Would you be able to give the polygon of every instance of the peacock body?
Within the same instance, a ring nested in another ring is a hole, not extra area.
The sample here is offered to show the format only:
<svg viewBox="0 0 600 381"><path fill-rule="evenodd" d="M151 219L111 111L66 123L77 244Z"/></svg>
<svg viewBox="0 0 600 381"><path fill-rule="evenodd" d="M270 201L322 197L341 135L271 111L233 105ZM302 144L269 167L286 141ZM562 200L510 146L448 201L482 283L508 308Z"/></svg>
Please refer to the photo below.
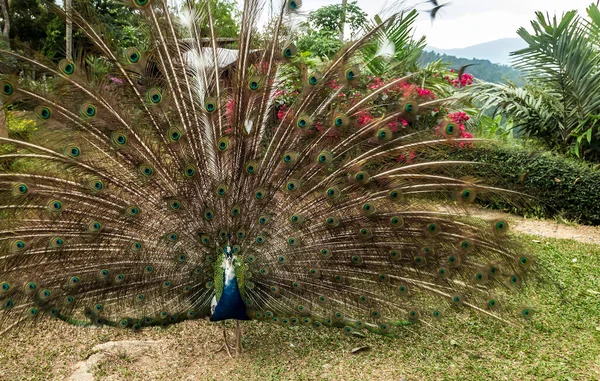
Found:
<svg viewBox="0 0 600 381"><path fill-rule="evenodd" d="M333 326L349 331L365 330L387 334L401 325L432 320L463 307L510 322L512 312L500 305L500 296L519 284L531 261L507 235L507 222L481 223L467 218L462 206L480 196L503 193L470 178L453 176L449 169L472 164L428 159L397 160L405 152L419 153L462 144L457 125L450 120L436 120L443 130L438 138L388 127L395 120L417 121L444 101L407 98L385 105L385 113L358 126L358 113L391 88L410 79L402 77L355 97L353 102L341 100L343 92L372 80L361 74L360 50L394 22L394 15L343 48L331 61L311 69L298 58L289 32L299 14L300 1L286 0L272 23L270 35L260 45L255 28L260 13L258 0L245 1L237 55L218 47L209 3L190 7L186 19L174 19L163 0L130 0L132 9L142 14L152 37L150 47L132 47L120 52L97 25L74 12L71 20L92 44L78 55L57 64L12 51L2 51L2 102L34 113L39 127L29 136L2 138L0 185L0 329L4 331L51 316L73 324L114 326L135 329L207 317L214 321L256 319L284 325ZM301 84L288 109L276 107L277 90L290 78ZM34 70L44 81L28 80ZM437 195L434 206L422 196ZM90 66L90 55L100 64ZM530 315L526 308L517 314Z"/></svg>

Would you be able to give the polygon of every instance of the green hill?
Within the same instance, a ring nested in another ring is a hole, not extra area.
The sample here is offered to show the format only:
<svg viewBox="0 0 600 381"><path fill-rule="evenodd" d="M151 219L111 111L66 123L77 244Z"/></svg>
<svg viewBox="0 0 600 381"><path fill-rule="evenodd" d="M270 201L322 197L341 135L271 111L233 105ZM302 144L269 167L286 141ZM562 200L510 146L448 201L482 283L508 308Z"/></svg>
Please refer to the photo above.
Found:
<svg viewBox="0 0 600 381"><path fill-rule="evenodd" d="M437 53L429 51L424 51L419 60L419 64L423 66L441 59L450 65L450 67L457 70L464 65L476 64L467 68L466 72L471 74L477 79L489 82L500 83L508 81L512 82L521 83L519 78L520 72L509 66L503 65L495 64L488 60L482 59L474 59L460 58L455 56Z"/></svg>

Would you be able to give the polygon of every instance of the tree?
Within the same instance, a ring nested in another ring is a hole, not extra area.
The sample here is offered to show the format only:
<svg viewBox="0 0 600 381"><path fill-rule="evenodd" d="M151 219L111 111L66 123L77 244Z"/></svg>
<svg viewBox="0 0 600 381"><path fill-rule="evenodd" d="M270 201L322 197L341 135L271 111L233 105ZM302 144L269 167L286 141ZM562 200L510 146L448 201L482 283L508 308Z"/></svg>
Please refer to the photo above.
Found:
<svg viewBox="0 0 600 381"><path fill-rule="evenodd" d="M550 148L556 149L563 153L571 152L590 159L600 160L600 11L596 5L591 5L587 11L589 19L580 18L575 11L568 12L559 20L538 12L536 20L532 21L533 35L523 28L518 30L518 34L527 42L528 47L513 53L516 67L521 70L527 81L526 86L518 87L513 84L504 85L484 83L469 89L474 99L482 104L484 109L492 108L514 122L514 126L527 136L540 139Z"/></svg>
<svg viewBox="0 0 600 381"><path fill-rule="evenodd" d="M10 34L10 38L19 42L25 43L35 50L42 50L46 36L46 30L51 21L58 17L50 9L50 4L54 4L54 0L43 1L37 0L9 0Z"/></svg>
<svg viewBox="0 0 600 381"><path fill-rule="evenodd" d="M336 4L322 7L309 13L307 21L303 26L305 31L299 38L296 45L300 51L309 51L316 56L324 58L331 58L339 49L343 44L339 37L343 37L343 30L346 25L349 27L351 34L350 38L353 38L356 33L366 25L367 15L354 1L346 5L340 4Z"/></svg>

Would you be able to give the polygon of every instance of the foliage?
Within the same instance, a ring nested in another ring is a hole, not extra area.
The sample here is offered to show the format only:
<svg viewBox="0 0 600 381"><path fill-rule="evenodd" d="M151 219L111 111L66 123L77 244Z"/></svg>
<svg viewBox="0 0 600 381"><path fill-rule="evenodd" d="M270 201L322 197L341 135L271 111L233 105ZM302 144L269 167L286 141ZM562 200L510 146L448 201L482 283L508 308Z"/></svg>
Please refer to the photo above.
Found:
<svg viewBox="0 0 600 381"><path fill-rule="evenodd" d="M600 184L600 170L589 165L579 160L569 159L546 152L534 152L524 148L495 145L491 147L483 146L477 146L471 149L453 150L442 154L449 154L453 159L474 161L491 164L469 168L469 174L488 179L493 186L519 191L533 197L525 208L521 208L519 212L548 217L558 215L573 220L588 224L600 224L600 203L598 203L598 184ZM514 207L518 205L495 205L498 206L507 206Z"/></svg>
<svg viewBox="0 0 600 381"><path fill-rule="evenodd" d="M403 11L396 16L391 24L381 30L378 34L377 43L373 43L366 46L363 51L368 70L372 74L378 76L386 75L391 76L395 75L400 76L417 70L417 61L421 55L426 45L425 37L421 37L418 41L413 39L414 29L414 24L419 13L414 9L410 11ZM379 16L375 16L375 22L368 26L369 29L375 28L383 22ZM389 44L392 48L389 55L384 53L385 47Z"/></svg>
<svg viewBox="0 0 600 381"><path fill-rule="evenodd" d="M519 71L509 66L503 65L495 64L488 60L480 59L474 59L460 58L455 56L428 51L423 51L418 61L420 67L425 67L427 64L441 60L443 62L448 63L450 67L457 70L461 67L467 65L473 65L466 70L479 80L494 83L501 83L510 82L518 84L522 84Z"/></svg>
<svg viewBox="0 0 600 381"><path fill-rule="evenodd" d="M146 38L138 15L134 13L123 3L117 0L73 0L73 9L80 13L94 25L102 25L102 33L106 35L110 41L117 43L119 47L139 46L143 46ZM50 22L45 30L46 34L42 51L44 55L52 59L59 59L64 57L65 45L65 23L63 19L56 17ZM87 44L87 39L83 33L75 29L73 35L73 42L75 47L85 48Z"/></svg>
<svg viewBox="0 0 600 381"><path fill-rule="evenodd" d="M528 81L524 87L518 87L514 84L481 84L470 89L470 93L484 110L491 108L494 112L507 116L525 136L537 138L545 142L548 147L564 153L572 152L579 156L594 160L600 160L600 79L600 12L597 6L593 5L588 8L589 20L579 17L575 11L568 12L559 20L537 13L537 19L532 21L533 35L523 28L517 32L529 46L514 53L516 67L522 71Z"/></svg>
<svg viewBox="0 0 600 381"><path fill-rule="evenodd" d="M234 0L210 0L210 8L216 35L221 38L238 38L240 27L240 12L237 7L237 2ZM208 28L208 23L205 22L204 25L201 25L202 31L202 35L208 37L210 34ZM206 2L197 2L196 5L198 11L203 12L202 8L206 5Z"/></svg>
<svg viewBox="0 0 600 381"><path fill-rule="evenodd" d="M342 47L343 43L339 37L341 31L342 25L346 25L351 30L351 37L366 24L367 14L358 7L355 1L346 4L345 8L340 4L335 4L318 8L317 10L310 12L307 20L303 25L304 31L299 37L296 43L298 50L303 51L310 51L313 55L323 58L331 58Z"/></svg>
<svg viewBox="0 0 600 381"><path fill-rule="evenodd" d="M51 8L55 1L53 0L46 1L36 0L9 0L10 38L18 42L27 44L31 49L38 50L43 49L46 37L46 31L49 24L58 18Z"/></svg>

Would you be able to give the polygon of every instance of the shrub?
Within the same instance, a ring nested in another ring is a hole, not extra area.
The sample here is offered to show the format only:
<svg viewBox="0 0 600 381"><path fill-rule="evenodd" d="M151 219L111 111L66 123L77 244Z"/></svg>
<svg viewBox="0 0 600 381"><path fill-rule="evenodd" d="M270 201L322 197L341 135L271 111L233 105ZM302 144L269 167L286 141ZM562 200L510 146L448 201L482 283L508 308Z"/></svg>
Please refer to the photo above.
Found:
<svg viewBox="0 0 600 381"><path fill-rule="evenodd" d="M569 159L546 152L535 152L519 147L495 146L483 146L479 145L470 149L452 149L448 153L453 159L474 161L491 164L470 166L461 170L485 179L487 184L518 191L534 197L524 208L517 205L506 205L505 201L501 203L492 203L492 207L504 207L508 206L520 213L546 217L560 216L587 224L600 224L600 171L588 164L574 159Z"/></svg>

